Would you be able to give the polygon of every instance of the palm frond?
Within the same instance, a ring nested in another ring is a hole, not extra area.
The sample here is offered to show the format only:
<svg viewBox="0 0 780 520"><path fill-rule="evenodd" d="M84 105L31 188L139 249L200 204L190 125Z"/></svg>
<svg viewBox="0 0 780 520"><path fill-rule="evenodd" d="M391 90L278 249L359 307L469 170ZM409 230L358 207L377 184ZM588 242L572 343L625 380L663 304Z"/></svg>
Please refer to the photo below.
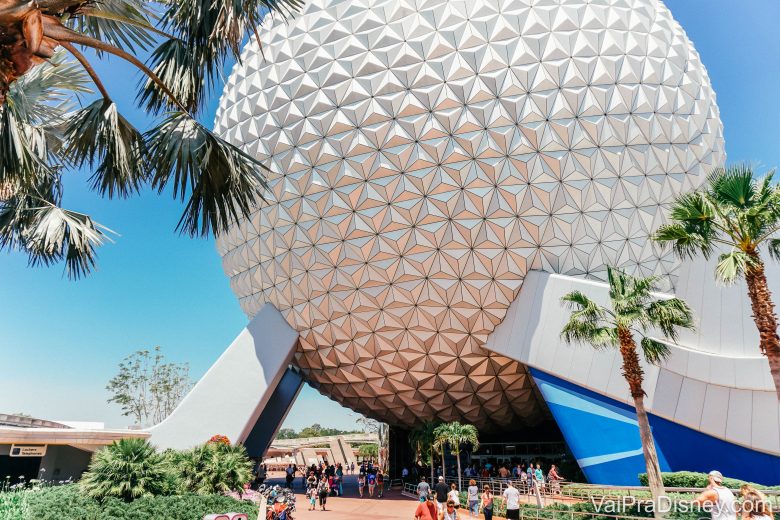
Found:
<svg viewBox="0 0 780 520"><path fill-rule="evenodd" d="M656 340L647 337L643 337L640 344L644 356L647 361L652 364L657 364L667 359L671 352L670 348L665 344Z"/></svg>
<svg viewBox="0 0 780 520"><path fill-rule="evenodd" d="M768 240L767 247L770 257L775 260L780 260L780 239L776 238L772 238Z"/></svg>
<svg viewBox="0 0 780 520"><path fill-rule="evenodd" d="M732 251L719 255L718 262L716 268L716 278L725 284L731 284L735 282L737 278L744 276L751 266L755 264L755 259L750 255L738 249L733 249Z"/></svg>
<svg viewBox="0 0 780 520"><path fill-rule="evenodd" d="M662 300L657 300L648 305L646 313L650 324L660 329L666 337L676 341L678 328L684 328L692 330L694 327L693 314L690 308L683 300L676 298Z"/></svg>
<svg viewBox="0 0 780 520"><path fill-rule="evenodd" d="M188 2L171 3L162 16L162 23L166 30L172 33L177 39L164 42L153 52L150 61L151 69L175 91L176 96L190 112L197 113L203 106L204 101L222 72L221 67L227 55L240 58L240 47L246 29L255 30L263 11L268 10L284 15L291 14L299 9L304 3L299 0L226 0L215 5L212 0L193 0ZM149 110L155 112L172 108L170 99L160 90L159 86L148 80L143 84L138 101Z"/></svg>
<svg viewBox="0 0 780 520"><path fill-rule="evenodd" d="M50 265L64 259L68 278L75 279L82 277L90 273L96 265L96 248L105 242L105 228L96 223L87 215L55 206L45 206L37 209L34 214L34 223L25 238L32 265Z"/></svg>
<svg viewBox="0 0 780 520"><path fill-rule="evenodd" d="M152 3L141 0L100 0L83 9L79 16L71 17L66 25L78 32L113 45L130 51L143 50L147 49L155 40L151 33L156 32L153 23L157 16L151 7Z"/></svg>
<svg viewBox="0 0 780 520"><path fill-rule="evenodd" d="M12 84L7 97L7 105L18 120L30 125L44 125L49 127L58 124L65 113L73 108L74 93L91 93L89 86L89 78L79 64L69 59L64 51L58 51L48 62L35 67Z"/></svg>
<svg viewBox="0 0 780 520"><path fill-rule="evenodd" d="M575 290L565 295L561 299L561 303L573 310L572 316L578 319L590 321L596 321L602 319L606 314L606 310L589 298L584 293Z"/></svg>
<svg viewBox="0 0 780 520"><path fill-rule="evenodd" d="M104 243L110 230L96 223L87 215L59 207L61 189L58 182L59 177L55 176L40 183L33 189L21 186L11 197L0 202L0 249L20 249L28 254L30 266L51 265L61 261L65 261L65 270L68 278L75 279L85 276L94 269L96 260L96 248Z"/></svg>
<svg viewBox="0 0 780 520"><path fill-rule="evenodd" d="M90 180L93 189L110 198L115 196L126 197L137 192L148 175L144 157L144 138L118 111L116 104L109 100L99 99L88 106L76 112L65 123L66 154L75 165L80 166L86 164L97 167Z"/></svg>
<svg viewBox="0 0 780 520"><path fill-rule="evenodd" d="M561 334L562 339L567 343L574 343L589 344L596 348L604 348L618 345L618 340L617 329L614 327L597 325L589 322L574 319L570 319L563 328Z"/></svg>
<svg viewBox="0 0 780 520"><path fill-rule="evenodd" d="M193 46L184 39L168 39L160 44L152 53L149 60L149 66L153 71L171 91L176 99L182 103L189 111L196 112L202 108L205 99L219 77L220 70L219 66L224 58L214 55L214 51L208 47ZM146 78L143 82L138 94L138 103L152 113L158 113L165 110L178 108L168 95L151 78Z"/></svg>
<svg viewBox="0 0 780 520"><path fill-rule="evenodd" d="M192 236L201 236L225 231L231 223L241 215L246 216L262 197L265 181L260 171L262 166L242 151L218 137L185 113L172 113L158 126L145 134L150 163L155 173L151 185L160 192L168 187L172 189L173 196L182 199L189 196L184 212L176 229Z"/></svg>
<svg viewBox="0 0 780 520"><path fill-rule="evenodd" d="M705 258L709 258L713 251L713 245L708 234L702 235L695 231L686 229L686 225L678 224L661 225L652 237L652 239L665 245L670 244L673 250L678 257L692 259L699 254L702 254Z"/></svg>
<svg viewBox="0 0 780 520"><path fill-rule="evenodd" d="M756 193L756 183L754 182L752 169L748 166L744 164L732 165L726 168L719 168L714 171L710 178L710 188L709 192L714 200L722 204L729 205L741 209L745 209L751 206L754 202L754 197Z"/></svg>

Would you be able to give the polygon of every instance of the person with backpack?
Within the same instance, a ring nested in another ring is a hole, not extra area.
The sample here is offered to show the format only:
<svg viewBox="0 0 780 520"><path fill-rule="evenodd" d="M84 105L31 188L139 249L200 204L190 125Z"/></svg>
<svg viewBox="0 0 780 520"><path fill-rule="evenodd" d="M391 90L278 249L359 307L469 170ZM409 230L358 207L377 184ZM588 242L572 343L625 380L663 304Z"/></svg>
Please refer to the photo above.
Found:
<svg viewBox="0 0 780 520"><path fill-rule="evenodd" d="M417 487L417 492L420 502L422 502L426 500L428 496L432 496L431 493L430 487L426 480L425 476L422 476L420 482Z"/></svg>
<svg viewBox="0 0 780 520"><path fill-rule="evenodd" d="M326 511L325 507L330 488L327 475L323 475L319 483L317 488L320 505L322 511Z"/></svg>
<svg viewBox="0 0 780 520"><path fill-rule="evenodd" d="M371 497L372 499L374 495L374 491L376 484L376 476L374 472L370 469L367 475L368 491L370 499Z"/></svg>

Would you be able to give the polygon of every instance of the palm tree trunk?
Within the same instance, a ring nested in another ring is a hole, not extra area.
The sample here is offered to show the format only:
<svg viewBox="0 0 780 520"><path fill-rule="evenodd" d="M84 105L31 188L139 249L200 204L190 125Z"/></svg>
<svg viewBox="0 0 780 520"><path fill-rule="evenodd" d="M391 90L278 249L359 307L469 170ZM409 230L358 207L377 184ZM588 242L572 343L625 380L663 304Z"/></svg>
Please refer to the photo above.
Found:
<svg viewBox="0 0 780 520"><path fill-rule="evenodd" d="M633 337L630 330L619 327L618 332L620 344L620 351L623 361L622 371L629 387L634 402L641 442L648 478L648 482L654 505L654 515L657 519L662 517L659 511L660 499L665 493L657 454L644 403L645 394L642 387L643 381L643 372Z"/></svg>
<svg viewBox="0 0 780 520"><path fill-rule="evenodd" d="M434 465L435 466L434 462L433 453L433 448L431 448L431 489L433 489L433 480L435 477L433 469Z"/></svg>
<svg viewBox="0 0 780 520"><path fill-rule="evenodd" d="M446 447L442 445L441 453L442 473L442 477L444 477L446 482L446 478L445 457L445 453Z"/></svg>
<svg viewBox="0 0 780 520"><path fill-rule="evenodd" d="M455 453L457 461L457 471L458 485L458 489L459 493L462 489L461 484L461 468L460 453L460 449L458 446L455 450Z"/></svg>
<svg viewBox="0 0 780 520"><path fill-rule="evenodd" d="M768 359L777 395L780 401L780 339L777 332L778 322L765 274L764 265L757 253L753 253L755 265L747 271L745 276L753 314L753 318L760 335L760 350Z"/></svg>
<svg viewBox="0 0 780 520"><path fill-rule="evenodd" d="M433 488L435 476L435 465L434 452L433 448L431 448L430 455L430 465L431 479L430 483L431 485L431 489Z"/></svg>

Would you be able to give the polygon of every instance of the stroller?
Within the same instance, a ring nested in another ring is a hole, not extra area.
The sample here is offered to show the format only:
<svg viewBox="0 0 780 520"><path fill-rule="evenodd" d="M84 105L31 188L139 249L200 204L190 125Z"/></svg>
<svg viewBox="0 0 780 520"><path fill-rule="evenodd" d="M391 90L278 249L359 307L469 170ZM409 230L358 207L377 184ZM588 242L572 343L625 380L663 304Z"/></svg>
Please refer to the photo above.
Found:
<svg viewBox="0 0 780 520"><path fill-rule="evenodd" d="M262 485L260 491L266 499L267 503L266 520L293 520L292 514L295 510L295 496L292 490L286 488L282 489L278 485L271 488L265 488Z"/></svg>

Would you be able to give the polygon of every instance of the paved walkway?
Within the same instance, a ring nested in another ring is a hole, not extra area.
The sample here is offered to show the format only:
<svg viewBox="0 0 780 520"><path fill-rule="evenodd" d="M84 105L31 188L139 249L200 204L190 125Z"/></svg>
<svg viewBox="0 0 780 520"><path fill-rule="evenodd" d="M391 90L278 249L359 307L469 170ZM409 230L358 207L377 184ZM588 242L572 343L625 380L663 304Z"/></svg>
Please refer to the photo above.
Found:
<svg viewBox="0 0 780 520"><path fill-rule="evenodd" d="M319 510L319 504L315 511L308 511L309 503L301 486L300 476L295 480L296 506L295 520L364 520L368 518L379 520L412 520L417 503L413 499L401 495L399 488L386 493L382 498L360 498L357 489L357 475L344 475L344 496L338 497L328 497L325 511ZM284 485L284 479L269 479L268 483Z"/></svg>
<svg viewBox="0 0 780 520"><path fill-rule="evenodd" d="M319 504L315 511L308 511L309 503L301 486L301 477L295 479L296 507L295 520L364 520L368 518L379 520L412 520L417 505L417 501L401 494L400 489L395 489L384 494L383 498L368 498L367 494L360 499L357 489L357 475L344 475L344 496L338 497L328 497L326 505L326 511L319 510ZM267 481L271 485L277 484L284 485L284 478L272 478ZM534 498L524 495L522 501L526 503L536 503ZM471 518L465 510L459 516L465 520ZM568 503L572 500L562 500ZM500 516L494 519L500 520Z"/></svg>

